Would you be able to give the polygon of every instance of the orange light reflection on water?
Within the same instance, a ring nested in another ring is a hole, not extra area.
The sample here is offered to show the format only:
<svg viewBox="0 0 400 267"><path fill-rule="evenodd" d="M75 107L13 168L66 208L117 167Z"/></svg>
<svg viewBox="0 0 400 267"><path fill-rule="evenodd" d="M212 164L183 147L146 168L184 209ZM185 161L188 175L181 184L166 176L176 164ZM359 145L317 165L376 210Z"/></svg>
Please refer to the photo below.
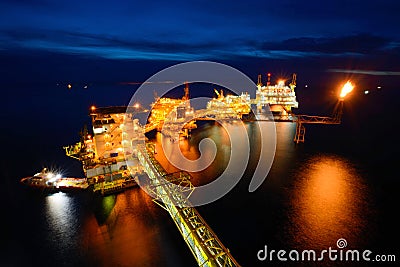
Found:
<svg viewBox="0 0 400 267"><path fill-rule="evenodd" d="M300 177L295 186L296 188L292 203L293 215L291 219L292 223L292 230L294 229L295 244L301 247L310 249L315 248L325 249L336 244L336 240L340 238L354 240L362 233L365 222L365 218L363 214L367 213L368 205L366 201L366 188L350 164L340 157L334 156L319 155L311 158L306 164L299 174Z"/></svg>
<svg viewBox="0 0 400 267"><path fill-rule="evenodd" d="M106 196L102 200L98 202L98 208L91 218L87 220L83 226L83 232L85 232L80 242L83 249L88 258L91 265L106 266L142 266L157 265L164 260L159 257L154 256L158 250L162 249L162 237L159 236L161 230L156 222L160 219L159 216L160 210L152 201L151 197L137 187L122 194Z"/></svg>
<svg viewBox="0 0 400 267"><path fill-rule="evenodd" d="M199 166L206 165L206 168L198 172L192 172L190 173L192 177L191 181L193 185L198 186L206 184L211 182L223 172L229 160L230 152L230 138L223 126L216 126L207 130L207 135L199 136L202 138L196 138L196 140L183 138L178 141L180 142L173 142L170 138L159 133L157 133L155 142L156 152L155 157L157 160L167 172L171 173L181 171L170 162L179 162L176 158L178 153L181 153L189 161L197 161ZM208 138L210 143L214 143L218 144L218 150L215 155L211 149L203 149L201 154L199 150L199 145L200 141L206 138ZM197 132L197 137L202 134ZM239 126L231 125L234 128ZM208 162L211 164L203 164ZM192 165L196 168L198 166Z"/></svg>

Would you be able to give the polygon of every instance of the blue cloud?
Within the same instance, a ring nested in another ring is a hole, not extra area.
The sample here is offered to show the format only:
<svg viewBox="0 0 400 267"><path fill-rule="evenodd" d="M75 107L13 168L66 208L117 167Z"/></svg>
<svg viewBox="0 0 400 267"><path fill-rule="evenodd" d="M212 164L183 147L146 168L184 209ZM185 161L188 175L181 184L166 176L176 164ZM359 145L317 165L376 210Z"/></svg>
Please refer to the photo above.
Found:
<svg viewBox="0 0 400 267"><path fill-rule="evenodd" d="M321 5L319 1L296 2L284 0L271 4L265 1L252 1L224 3L217 1L166 1L155 2L119 1L108 3L93 1L55 1L41 0L35 5L28 1L17 1L5 0L0 3L0 49L3 53L8 50L31 49L115 59L199 60L200 59L224 59L236 57L256 57L278 59L317 57L358 57L389 53L394 54L399 51L399 31L392 29L398 25L398 16L395 7L397 1L385 1L379 5L366 2L348 1L344 7L341 2L330 1ZM373 23L370 14L374 14Z"/></svg>
<svg viewBox="0 0 400 267"><path fill-rule="evenodd" d="M233 41L227 40L196 42L171 42L149 38L123 38L109 34L96 34L73 31L58 31L50 30L40 31L32 29L21 29L17 31L4 31L0 38L0 43L3 48L24 49L35 49L70 54L94 56L111 59L145 59L186 61L190 60L223 59L234 57L253 57L277 59L328 57L359 57L398 49L398 43L386 38L366 34L333 38L294 38L282 41L260 43L260 42L237 39Z"/></svg>
<svg viewBox="0 0 400 267"><path fill-rule="evenodd" d="M395 71L391 71L373 70L366 70L356 69L352 70L344 69L328 69L327 72L343 73L360 74L378 76L400 76L400 72Z"/></svg>

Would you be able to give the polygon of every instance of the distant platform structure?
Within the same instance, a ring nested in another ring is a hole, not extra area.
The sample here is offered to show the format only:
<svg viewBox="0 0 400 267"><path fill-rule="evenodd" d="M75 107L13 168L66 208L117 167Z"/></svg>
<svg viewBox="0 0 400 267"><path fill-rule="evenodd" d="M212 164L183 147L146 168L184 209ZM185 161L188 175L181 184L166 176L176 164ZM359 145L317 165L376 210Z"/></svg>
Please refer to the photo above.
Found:
<svg viewBox="0 0 400 267"><path fill-rule="evenodd" d="M296 79L297 75L293 74L291 83L288 85L285 84L285 80L282 79L278 80L276 84L271 85L271 75L269 72L267 75L267 81L266 85L263 85L261 75L258 76L258 81L257 85L256 98L251 103L256 105L258 114L262 113L262 108L267 105L274 116L287 116L292 113L292 108L298 108L298 103L296 99L295 86L296 88Z"/></svg>

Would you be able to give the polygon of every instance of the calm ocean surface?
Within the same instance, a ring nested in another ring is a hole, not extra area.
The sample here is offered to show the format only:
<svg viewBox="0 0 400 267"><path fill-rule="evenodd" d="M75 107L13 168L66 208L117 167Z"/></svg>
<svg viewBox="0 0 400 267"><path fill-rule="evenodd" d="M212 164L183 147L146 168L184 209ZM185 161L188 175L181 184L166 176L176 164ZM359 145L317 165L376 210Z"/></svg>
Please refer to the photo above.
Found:
<svg viewBox="0 0 400 267"><path fill-rule="evenodd" d="M252 154L243 178L233 190L217 201L198 208L201 214L239 263L244 266L286 266L274 258L273 262L257 260L257 252L266 246L273 250L312 249L319 251L331 247L336 248L336 242L340 237L347 240L347 248L363 250L368 249L375 254L394 254L399 259L397 206L399 202L397 141L394 129L396 121L375 121L382 114L370 111L362 115L345 115L344 124L336 126L307 126L306 144L297 145L293 143L295 123L277 123L277 147L273 165L264 183L252 194L247 189L258 159L258 128L252 123L246 123L246 128L250 136ZM123 193L102 197L94 197L88 193L73 194L57 193L48 195L30 191L20 185L18 179L32 174L49 163L67 170L70 176L81 176L79 163L63 156L60 144L71 144L75 137L65 140L49 141L49 145L39 146L31 141L36 137L40 145L45 143L48 126L39 113L25 114L16 110L18 119L29 117L26 122L20 121L26 131L10 131L10 141L5 147L1 168L2 188L2 209L0 266L197 266L194 258L167 212L152 202L151 198L139 188L134 188ZM218 176L225 168L229 158L226 148L229 144L223 129L213 123L204 123L194 133L190 140L182 142L181 149L189 158L198 156L198 142L207 136L215 141L218 149L216 160L208 169L193 175L193 184L204 183ZM303 262L302 266L354 266L354 263L324 261L324 263ZM57 144L58 154L48 161L36 160L47 153L51 156ZM175 167L168 165L161 153L157 156L167 170L173 171ZM65 121L65 126L82 123L74 121ZM154 137L159 141L163 138L158 134ZM38 121L36 127L32 128L34 120Z"/></svg>

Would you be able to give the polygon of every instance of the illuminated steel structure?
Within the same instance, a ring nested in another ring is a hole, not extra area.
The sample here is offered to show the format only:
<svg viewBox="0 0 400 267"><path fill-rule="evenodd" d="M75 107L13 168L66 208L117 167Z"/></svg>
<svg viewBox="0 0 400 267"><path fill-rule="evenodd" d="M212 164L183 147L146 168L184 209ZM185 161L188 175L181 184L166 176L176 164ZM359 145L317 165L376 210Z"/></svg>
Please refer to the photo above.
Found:
<svg viewBox="0 0 400 267"><path fill-rule="evenodd" d="M134 180L135 186L140 179L134 174L140 174L143 170L147 173L151 183L147 188L156 194L159 199L154 201L168 211L193 254L199 266L240 266L210 227L195 208L190 206L188 198L195 188L190 181L190 175L184 172L168 174L154 157L154 150L149 142L146 148L140 145L144 139L145 128L140 125L137 119L133 119L136 108L118 107L96 108L92 106L90 114L92 118L93 132L93 138L85 128L81 134L82 140L75 145L64 147L67 155L82 162L85 174L94 186L94 192L99 191L103 194L112 193L130 186ZM164 180L181 185L181 190L174 190Z"/></svg>
<svg viewBox="0 0 400 267"><path fill-rule="evenodd" d="M343 107L343 100L339 100L339 102L336 107L332 117L317 116L305 115L296 115L294 120L296 123L296 130L294 138L294 142L298 144L299 142L304 143L305 139L305 135L306 131L305 124L340 124L341 122L342 113Z"/></svg>
<svg viewBox="0 0 400 267"><path fill-rule="evenodd" d="M294 120L296 123L296 130L294 138L294 142L298 144L299 142L304 143L305 139L305 135L306 131L305 124L340 124L343 113L344 100L347 94L348 94L352 91L354 87L352 83L349 81L344 84L344 85L339 96L339 100L334 109L333 113L331 117L318 116L302 115L296 115Z"/></svg>
<svg viewBox="0 0 400 267"><path fill-rule="evenodd" d="M214 113L214 115L225 117L227 118L234 117L242 118L243 115L250 113L251 109L251 101L250 96L247 92L243 93L239 96L229 95L224 96L223 89L218 92L215 88L214 90L218 98L214 98L207 103L206 109L208 114Z"/></svg>
<svg viewBox="0 0 400 267"><path fill-rule="evenodd" d="M80 160L82 163L84 173L88 181L93 187L94 192L98 191L103 194L110 193L135 185L134 177L131 176L132 173L141 173L140 165L136 163L137 169L131 173L127 170L127 165L125 157L131 153L130 148L130 144L124 139L128 135L132 135L141 128L137 119L133 119L133 113L127 112L127 107L109 107L97 108L93 106L90 111L90 115L92 119L93 132L93 136L89 134L86 128L81 132L81 141L71 146L64 147L67 156Z"/></svg>
<svg viewBox="0 0 400 267"><path fill-rule="evenodd" d="M177 99L164 97L162 98L156 97L155 101L151 106L151 112L147 123L145 127L145 133L154 130L161 131L167 121L168 128L164 128L163 133L170 136L175 139L180 130L176 128L181 125L182 121L187 121L180 134L188 135L188 131L197 127L195 123L196 120L221 119L242 119L243 115L247 115L251 113L253 104L258 108L255 110L256 116L263 113L262 109L266 106L273 113L273 118L265 118L268 120L278 120L293 121L292 114L292 108L298 108L295 91L296 83L296 74L294 74L291 82L288 87L283 80L279 80L277 84L271 85L270 79L272 75L268 74L268 78L267 85L263 85L261 79L261 75L258 76L258 81L255 100L250 98L250 93L244 92L239 95L224 95L223 90L214 90L217 96L209 101L205 109L194 111L190 105L189 96L189 85L185 82L185 95L181 99Z"/></svg>
<svg viewBox="0 0 400 267"><path fill-rule="evenodd" d="M327 117L303 115L294 115L290 109L298 107L294 90L296 83L295 73L290 88L281 82L274 86L270 86L270 74L268 80L267 86L262 85L260 75L255 99L251 100L248 94L244 93L239 96L224 96L222 92L215 91L218 97L208 102L207 108L195 111L190 105L188 84L185 88L185 96L181 99L157 98L152 107L152 111L146 125L142 126L134 116L139 107L127 107L91 108L91 113L94 136L89 135L86 128L81 132L82 141L72 146L64 147L68 156L78 159L82 162L86 176L94 186L94 191L101 191L102 194L126 188L141 181L136 174L141 174L144 170L149 178L144 186L158 198L153 200L169 213L194 256L199 266L240 266L195 208L191 206L188 199L195 188L190 181L190 175L184 172L172 173L167 173L154 156L154 144L145 141L145 133L154 129L161 130L162 128L173 135L180 134L178 126L183 123L187 130L194 126L195 120L204 119L241 119L243 115L251 112L251 104L256 104L258 112L265 105L269 105L273 111L282 115L293 115L287 121L297 122L295 138L295 143L304 142L305 130L304 124L316 123L323 124L339 124L341 121L344 97L353 90L353 85L349 82L345 84L332 117ZM180 187L171 186L171 183L180 185Z"/></svg>
<svg viewBox="0 0 400 267"><path fill-rule="evenodd" d="M263 86L261 74L258 77L258 81L257 85L256 98L251 102L257 106L257 112L261 114L262 107L268 104L273 115L282 116L286 116L292 112L291 109L294 108L298 108L298 103L296 99L295 89L296 85L296 74L293 74L292 81L289 86L285 85L285 80L279 80L276 85L271 85L270 79L272 74L268 73L267 78L268 76L267 84Z"/></svg>
<svg viewBox="0 0 400 267"><path fill-rule="evenodd" d="M190 182L190 175L184 172L174 173L171 174L167 173L154 157L154 147L151 143L147 143L145 148L144 146L138 146L137 153L138 159L148 175L149 180L146 184L146 188L155 194L158 199L154 201L167 211L175 223L186 243L189 247L199 266L240 266L228 250L195 208L190 205L188 198L194 190L194 186ZM171 183L180 185L180 187L171 186L166 180Z"/></svg>
<svg viewBox="0 0 400 267"><path fill-rule="evenodd" d="M181 99L170 98L164 97L156 97L155 102L151 106L151 112L147 123L145 127L145 132L148 132L152 130L157 129L157 131L162 131L165 121L168 121L168 127L171 127L173 129L164 129L164 133L165 132L176 130L175 125L179 124L187 118L193 117L194 109L190 106L189 91L189 84L185 82L184 95ZM184 125L183 133L187 135L190 130L197 128L194 120Z"/></svg>
<svg viewBox="0 0 400 267"><path fill-rule="evenodd" d="M296 74L294 74L290 85L285 85L285 80L279 80L276 84L272 85L270 80L272 75L268 73L268 80L266 85L263 85L261 75L258 76L256 95L255 99L251 99L249 93L244 92L237 96L231 95L224 96L223 90L218 91L214 89L217 97L208 102L207 109L208 116L212 117L211 113L214 112L214 115L228 119L235 117L242 119L244 115L251 113L253 104L256 108L253 112L256 116L256 120L268 120L293 121L292 114L292 108L298 108L298 103L296 99L295 89L296 85ZM267 116L272 113L272 117ZM200 112L205 113L206 111Z"/></svg>

